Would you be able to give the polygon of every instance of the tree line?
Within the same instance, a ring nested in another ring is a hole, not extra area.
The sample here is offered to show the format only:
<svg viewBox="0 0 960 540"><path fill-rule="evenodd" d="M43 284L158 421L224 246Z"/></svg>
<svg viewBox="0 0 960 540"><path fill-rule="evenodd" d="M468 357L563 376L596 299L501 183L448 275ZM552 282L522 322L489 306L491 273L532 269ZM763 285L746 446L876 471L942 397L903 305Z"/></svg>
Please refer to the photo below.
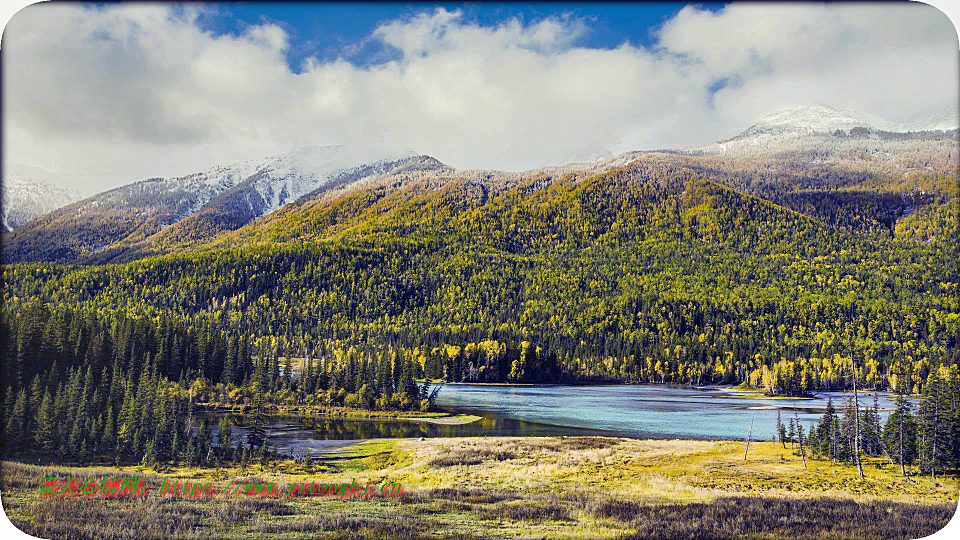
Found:
<svg viewBox="0 0 960 540"><path fill-rule="evenodd" d="M876 392L871 406L859 408L851 394L847 396L841 410L837 410L831 396L821 418L806 431L802 423L791 418L785 423L778 412L776 437L785 449L788 442L795 451L807 450L816 458L839 462L847 462L862 468L860 456L869 456L899 469L903 476L908 476L914 469L933 478L948 472L960 470L960 375L957 365L941 367L930 372L922 394L911 398L908 377L900 377L894 383L895 398L894 406L887 416L886 421L882 421Z"/></svg>
<svg viewBox="0 0 960 540"><path fill-rule="evenodd" d="M415 382L419 374L412 359L382 351L377 355L335 351L307 362L301 372L276 348L211 326L189 327L166 318L148 319L117 314L106 317L99 313L35 303L13 312L5 308L0 326L4 356L1 391L3 407L0 432L5 455L25 455L87 463L97 461L205 464L215 459L241 461L271 455L266 428L269 416L281 405L344 406L361 409L398 410L429 410L437 393L428 385ZM229 418L220 422L218 450L211 454L212 437L206 417L197 413L200 405L243 406L253 420L244 440L229 442Z"/></svg>
<svg viewBox="0 0 960 540"><path fill-rule="evenodd" d="M239 230L237 238L253 245L172 254L119 265L85 266L26 264L4 266L4 302L14 312L33 302L168 321L197 333L197 345L191 350L171 341L160 356L161 370L173 380L186 365L197 368L207 380L240 383L252 368L235 363L244 348L297 358L346 357L351 349L369 364L369 356L389 353L416 363L416 373L432 379L469 382L552 382L597 381L752 385L774 394L794 395L848 387L852 354L862 357L856 378L863 387L892 390L893 374L905 372L912 392L920 392L932 369L960 362L960 315L957 307L956 244L863 234L826 224L702 179L691 171L650 159L637 165L581 181L559 181L543 188L528 184L484 202L466 185L454 183L442 189L404 198L372 190L281 214L265 224Z"/></svg>

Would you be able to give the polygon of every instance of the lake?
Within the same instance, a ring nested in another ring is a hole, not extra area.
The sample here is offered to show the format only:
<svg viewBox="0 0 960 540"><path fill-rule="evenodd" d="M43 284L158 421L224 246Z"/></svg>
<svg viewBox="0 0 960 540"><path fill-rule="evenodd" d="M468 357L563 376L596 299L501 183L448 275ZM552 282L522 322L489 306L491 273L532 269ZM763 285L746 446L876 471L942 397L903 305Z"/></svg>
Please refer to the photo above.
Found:
<svg viewBox="0 0 960 540"><path fill-rule="evenodd" d="M270 442L283 452L319 452L359 440L377 438L506 436L545 436L608 435L641 438L731 440L745 440L752 427L752 440L772 440L778 410L784 423L796 417L808 428L822 415L830 395L839 412L850 393L822 392L814 399L769 399L752 397L721 387L702 387L657 385L535 386L466 385L444 385L438 396L437 405L444 410L474 414L483 418L479 421L462 425L443 425L415 422L328 418L318 419L277 418L269 426ZM885 418L893 406L893 395L882 393L878 395L881 418ZM874 397L860 394L860 407L872 407ZM238 417L235 431L245 432L249 419Z"/></svg>

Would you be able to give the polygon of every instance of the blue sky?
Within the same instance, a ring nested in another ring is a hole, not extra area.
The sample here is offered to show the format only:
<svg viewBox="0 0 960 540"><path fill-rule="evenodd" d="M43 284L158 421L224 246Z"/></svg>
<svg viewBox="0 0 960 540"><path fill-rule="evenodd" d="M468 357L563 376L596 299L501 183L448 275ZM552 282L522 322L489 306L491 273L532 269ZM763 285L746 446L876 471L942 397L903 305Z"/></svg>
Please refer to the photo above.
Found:
<svg viewBox="0 0 960 540"><path fill-rule="evenodd" d="M287 31L290 45L286 58L292 70L299 73L306 58L315 57L322 62L343 58L358 66L367 66L396 58L396 54L381 43L366 40L379 24L421 13L433 12L438 6L451 11L462 10L464 22L493 27L515 17L528 24L552 17L571 17L587 21L590 30L575 43L580 47L610 49L627 42L635 46L655 47L655 32L663 23L677 14L687 3L682 2L542 3L436 3L376 2L365 3L243 2L213 4L217 12L200 18L201 26L217 34L242 34L246 28L268 22L279 25ZM717 13L726 3L705 2L696 4L702 9Z"/></svg>

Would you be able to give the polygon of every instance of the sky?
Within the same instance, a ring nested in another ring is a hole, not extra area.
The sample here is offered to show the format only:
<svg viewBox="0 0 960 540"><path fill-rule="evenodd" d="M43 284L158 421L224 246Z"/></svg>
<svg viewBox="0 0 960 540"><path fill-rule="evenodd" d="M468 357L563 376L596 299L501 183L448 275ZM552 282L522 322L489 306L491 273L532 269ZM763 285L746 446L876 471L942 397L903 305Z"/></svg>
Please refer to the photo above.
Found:
<svg viewBox="0 0 960 540"><path fill-rule="evenodd" d="M107 4L41 3L20 10L5 27L2 42L4 160L63 174L149 177L182 175L245 159L257 159L309 145L342 144L409 148L460 168L526 169L561 160L595 144L615 152L697 145L736 135L767 114L792 105L823 104L901 121L957 105L960 74L957 32L944 13L923 4L622 3L444 4L365 3Z"/></svg>

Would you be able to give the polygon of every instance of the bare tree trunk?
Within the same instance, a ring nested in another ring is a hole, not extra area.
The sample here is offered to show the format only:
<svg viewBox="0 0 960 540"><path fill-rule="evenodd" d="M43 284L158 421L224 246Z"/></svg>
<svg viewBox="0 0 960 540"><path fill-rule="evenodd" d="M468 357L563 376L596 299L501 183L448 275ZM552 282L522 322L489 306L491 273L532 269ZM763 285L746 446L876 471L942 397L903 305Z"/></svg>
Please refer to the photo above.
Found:
<svg viewBox="0 0 960 540"><path fill-rule="evenodd" d="M752 429L755 416L751 418L750 430L749 428L744 457L744 461L746 461L752 435Z"/></svg>
<svg viewBox="0 0 960 540"><path fill-rule="evenodd" d="M936 455L937 442L939 414L939 382L938 387L934 390L938 393L934 396L934 409L933 436L931 456L931 480L935 482L936 478Z"/></svg>
<svg viewBox="0 0 960 540"><path fill-rule="evenodd" d="M798 415L795 411L795 416L797 427L797 436L799 443L800 447L800 451L803 463L804 468L806 469L806 465L804 449L803 444L803 438L802 433L799 427L800 425Z"/></svg>
<svg viewBox="0 0 960 540"><path fill-rule="evenodd" d="M904 461L904 421L902 413L898 413L899 427L899 459L901 470L902 476L906 477Z"/></svg>
<svg viewBox="0 0 960 540"><path fill-rule="evenodd" d="M857 381L855 355L851 346L851 365L853 377L854 402L855 410L855 421L854 454L859 476L863 479L864 475L860 458L860 450L859 445L860 437L859 412L857 388Z"/></svg>

